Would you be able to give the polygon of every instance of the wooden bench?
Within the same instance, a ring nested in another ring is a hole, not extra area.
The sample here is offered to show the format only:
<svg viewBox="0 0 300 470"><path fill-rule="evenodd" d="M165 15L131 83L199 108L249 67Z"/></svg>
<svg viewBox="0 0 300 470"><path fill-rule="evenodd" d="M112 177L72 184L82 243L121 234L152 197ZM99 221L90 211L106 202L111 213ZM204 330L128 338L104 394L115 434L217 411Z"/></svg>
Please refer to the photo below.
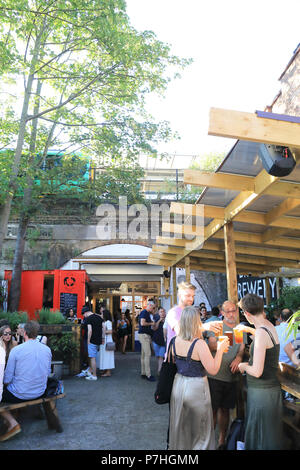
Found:
<svg viewBox="0 0 300 470"><path fill-rule="evenodd" d="M59 433L64 432L60 422L56 405L56 400L65 397L65 394L56 395L49 397L45 398L41 398L33 400L30 400L19 403L6 403L4 402L0 404L0 413L2 410L8 411L15 410L29 406L38 405L42 405L44 410L48 426L48 429L55 430Z"/></svg>

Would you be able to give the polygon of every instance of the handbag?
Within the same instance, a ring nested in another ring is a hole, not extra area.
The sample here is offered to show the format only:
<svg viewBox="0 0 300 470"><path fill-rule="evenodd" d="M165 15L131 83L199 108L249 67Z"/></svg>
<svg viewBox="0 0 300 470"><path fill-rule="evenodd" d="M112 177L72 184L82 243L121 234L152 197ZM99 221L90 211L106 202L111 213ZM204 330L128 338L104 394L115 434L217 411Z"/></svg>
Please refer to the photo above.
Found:
<svg viewBox="0 0 300 470"><path fill-rule="evenodd" d="M177 367L175 361L175 346L174 348L175 337L169 342L168 352L166 360L162 364L162 366L160 371L159 378L154 396L155 402L158 404L165 404L170 402L173 384L175 376L177 372ZM172 357L171 351L172 347L174 355Z"/></svg>
<svg viewBox="0 0 300 470"><path fill-rule="evenodd" d="M112 342L107 342L105 346L105 350L108 351L115 351L116 348L115 343L116 342L110 341Z"/></svg>

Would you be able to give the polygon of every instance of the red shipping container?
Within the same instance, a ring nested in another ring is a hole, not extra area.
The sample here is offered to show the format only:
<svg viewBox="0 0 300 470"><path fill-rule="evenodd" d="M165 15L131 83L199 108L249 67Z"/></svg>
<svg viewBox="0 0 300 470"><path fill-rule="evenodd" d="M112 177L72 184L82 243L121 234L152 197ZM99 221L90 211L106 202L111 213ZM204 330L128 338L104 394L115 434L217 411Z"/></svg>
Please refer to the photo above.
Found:
<svg viewBox="0 0 300 470"><path fill-rule="evenodd" d="M86 284L88 277L85 270L29 270L27 271L22 271L21 284L21 293L18 311L27 311L29 319L35 319L35 312L44 307L50 308L52 310L58 310L66 314L69 308L73 308L78 317L82 319L81 310L85 304L86 292ZM12 271L6 269L4 279L9 280L8 287L8 291L10 288Z"/></svg>

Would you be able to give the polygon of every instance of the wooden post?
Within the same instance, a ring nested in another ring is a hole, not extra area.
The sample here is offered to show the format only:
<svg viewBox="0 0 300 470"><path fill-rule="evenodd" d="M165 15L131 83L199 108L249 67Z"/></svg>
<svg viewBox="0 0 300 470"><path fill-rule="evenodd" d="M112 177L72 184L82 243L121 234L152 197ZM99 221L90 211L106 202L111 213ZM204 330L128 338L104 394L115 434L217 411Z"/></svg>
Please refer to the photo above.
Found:
<svg viewBox="0 0 300 470"><path fill-rule="evenodd" d="M269 277L266 277L265 280L266 297L266 304L269 305L271 301L271 293L270 286Z"/></svg>
<svg viewBox="0 0 300 470"><path fill-rule="evenodd" d="M177 287L176 270L176 266L172 266L172 302L172 307L174 307L176 305L177 301Z"/></svg>
<svg viewBox="0 0 300 470"><path fill-rule="evenodd" d="M233 222L229 222L224 225L224 233L225 253L226 267L227 287L228 299L236 303L238 302L237 277L236 263L235 254L235 244L234 237Z"/></svg>
<svg viewBox="0 0 300 470"><path fill-rule="evenodd" d="M191 257L187 256L185 258L185 268L186 278L186 282L190 282L190 258Z"/></svg>
<svg viewBox="0 0 300 470"><path fill-rule="evenodd" d="M76 357L72 359L70 366L70 372L71 374L75 374L80 372L80 359L81 339L81 325L77 324L72 326L72 331L75 344L76 342L77 348L77 353Z"/></svg>
<svg viewBox="0 0 300 470"><path fill-rule="evenodd" d="M164 282L165 296L168 297L169 297L170 279L169 277L165 277L164 275ZM168 271L168 266L164 266L164 271Z"/></svg>
<svg viewBox="0 0 300 470"><path fill-rule="evenodd" d="M237 278L235 251L234 231L233 228L233 222L229 222L224 225L224 235L225 253L226 267L227 287L227 291L228 299L235 303L239 302L238 301ZM245 406L243 394L243 379L240 373L239 378L237 398L236 411L236 417L243 419L244 415L244 408ZM236 322L239 323L239 313L237 313L237 317Z"/></svg>
<svg viewBox="0 0 300 470"><path fill-rule="evenodd" d="M280 277L276 277L276 287L277 299L279 299L280 295Z"/></svg>

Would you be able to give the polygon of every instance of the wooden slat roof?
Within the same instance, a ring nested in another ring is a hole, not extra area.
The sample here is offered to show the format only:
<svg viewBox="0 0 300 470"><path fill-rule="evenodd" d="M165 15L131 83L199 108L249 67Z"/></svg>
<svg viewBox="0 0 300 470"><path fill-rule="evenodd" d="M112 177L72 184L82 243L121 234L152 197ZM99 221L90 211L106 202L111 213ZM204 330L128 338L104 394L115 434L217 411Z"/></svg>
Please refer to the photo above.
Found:
<svg viewBox="0 0 300 470"><path fill-rule="evenodd" d="M179 217L182 213L186 220L171 224L163 224L162 237L158 237L146 262L153 264L184 267L184 258L189 255L191 269L222 272L226 271L223 227L228 222L233 221L237 269L238 274L258 274L279 272L284 268L297 271L300 267L300 123L285 119L268 119L266 112L262 115L217 109L211 109L209 134L238 139L236 143L216 172L211 174L194 170L184 170L184 180L186 184L206 186L195 206L172 202L171 211ZM259 155L259 147L261 143L288 146L297 162L291 174L281 179L270 175L265 170ZM191 240L186 239L188 232L197 235Z"/></svg>

